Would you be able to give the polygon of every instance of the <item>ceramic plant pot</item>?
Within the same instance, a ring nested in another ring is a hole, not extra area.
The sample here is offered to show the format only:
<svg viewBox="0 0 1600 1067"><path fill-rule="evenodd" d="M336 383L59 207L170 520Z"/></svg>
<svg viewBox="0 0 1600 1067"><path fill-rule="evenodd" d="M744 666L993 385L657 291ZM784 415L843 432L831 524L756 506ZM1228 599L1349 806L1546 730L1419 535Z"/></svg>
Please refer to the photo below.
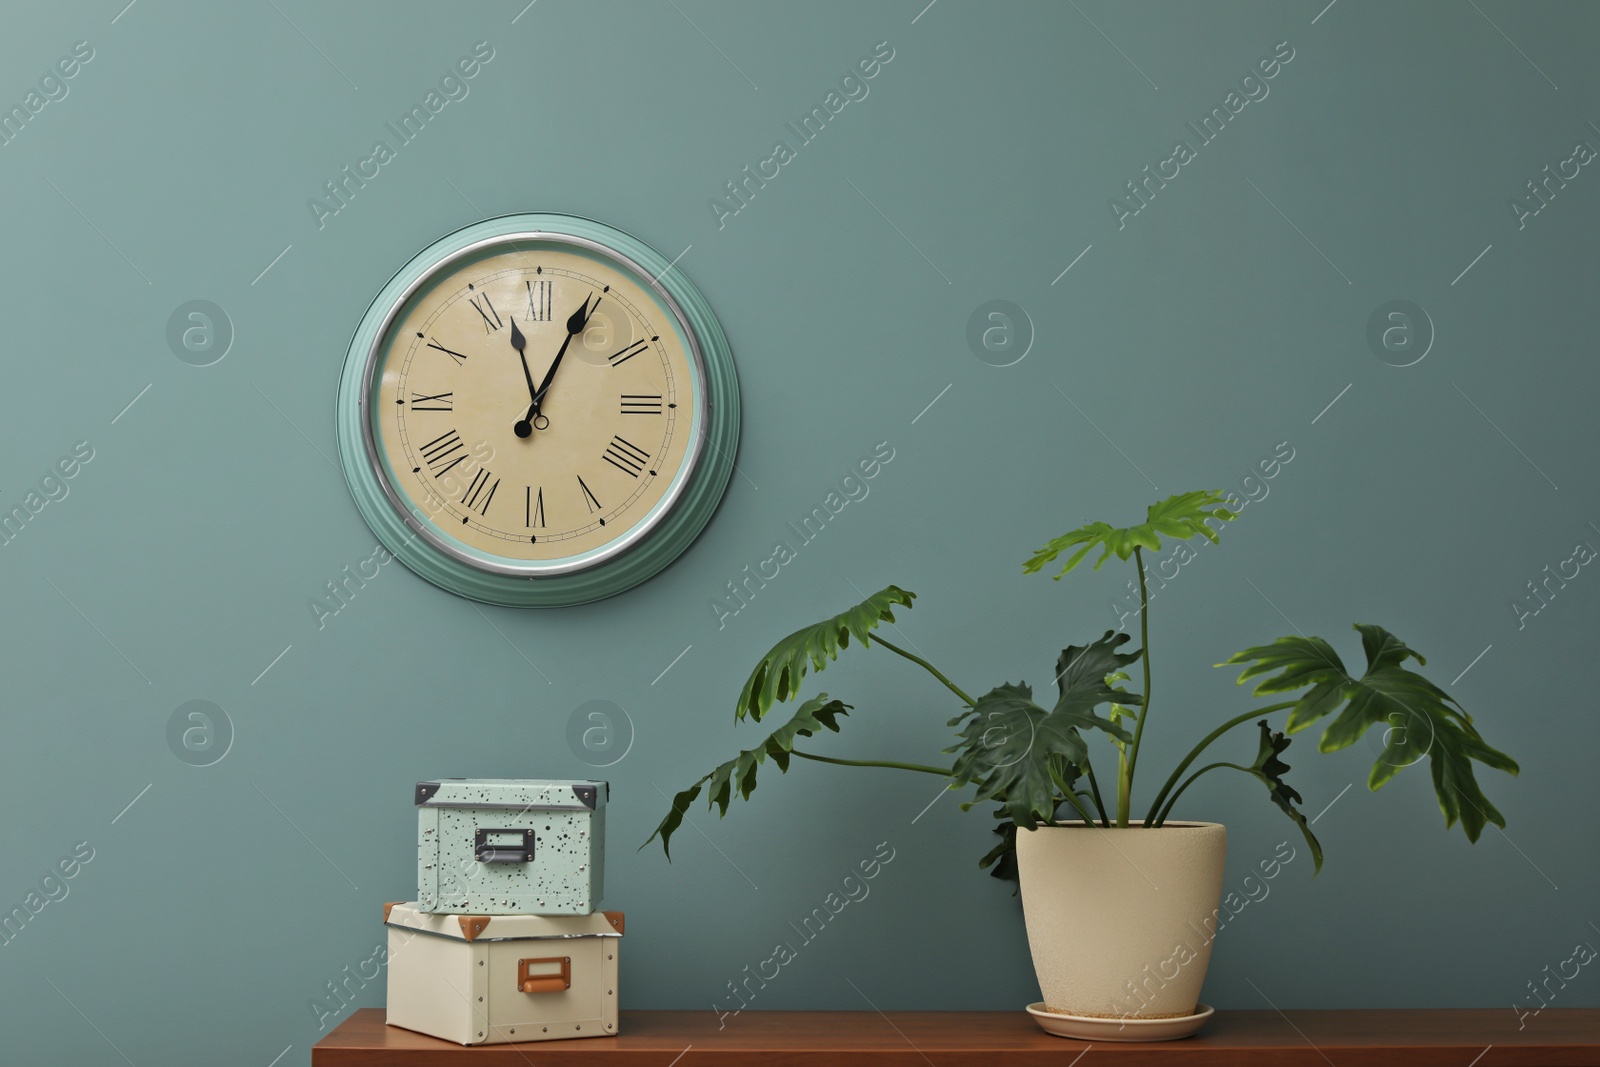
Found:
<svg viewBox="0 0 1600 1067"><path fill-rule="evenodd" d="M1195 1017L1217 924L1226 852L1226 827L1216 823L1169 822L1159 829L1059 826L1019 832L1016 839L1022 900L1031 952L1046 1011L1062 1015L1133 1021Z"/></svg>

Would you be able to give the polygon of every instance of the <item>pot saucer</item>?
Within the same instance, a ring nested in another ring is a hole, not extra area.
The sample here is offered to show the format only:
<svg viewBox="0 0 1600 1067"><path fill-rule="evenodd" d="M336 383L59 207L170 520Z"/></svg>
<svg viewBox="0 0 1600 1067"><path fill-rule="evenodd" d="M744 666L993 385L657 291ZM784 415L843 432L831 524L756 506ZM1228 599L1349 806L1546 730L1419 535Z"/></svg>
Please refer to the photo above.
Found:
<svg viewBox="0 0 1600 1067"><path fill-rule="evenodd" d="M1202 1004L1197 1006L1195 1013L1186 1016L1165 1018L1113 1017L1080 1016L1046 1011L1043 1001L1027 1005L1027 1010L1044 1030L1052 1035L1094 1042L1153 1042L1180 1039L1193 1035L1213 1014L1213 1008Z"/></svg>

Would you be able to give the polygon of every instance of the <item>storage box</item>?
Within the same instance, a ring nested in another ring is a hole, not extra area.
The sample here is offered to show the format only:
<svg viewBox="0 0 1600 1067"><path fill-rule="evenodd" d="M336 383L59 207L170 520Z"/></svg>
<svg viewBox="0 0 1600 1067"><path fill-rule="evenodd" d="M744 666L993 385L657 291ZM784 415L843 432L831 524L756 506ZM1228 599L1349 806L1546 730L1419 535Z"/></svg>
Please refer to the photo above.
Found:
<svg viewBox="0 0 1600 1067"><path fill-rule="evenodd" d="M608 791L607 782L498 779L441 779L417 784L415 798L418 814L418 908L424 912L491 914L585 915L593 911L603 895L604 812Z"/></svg>
<svg viewBox="0 0 1600 1067"><path fill-rule="evenodd" d="M385 904L385 923L388 928L387 1023L466 1045L608 1036L618 1034L618 955L625 922L622 912L598 912L583 916L461 915L422 912L415 903Z"/></svg>

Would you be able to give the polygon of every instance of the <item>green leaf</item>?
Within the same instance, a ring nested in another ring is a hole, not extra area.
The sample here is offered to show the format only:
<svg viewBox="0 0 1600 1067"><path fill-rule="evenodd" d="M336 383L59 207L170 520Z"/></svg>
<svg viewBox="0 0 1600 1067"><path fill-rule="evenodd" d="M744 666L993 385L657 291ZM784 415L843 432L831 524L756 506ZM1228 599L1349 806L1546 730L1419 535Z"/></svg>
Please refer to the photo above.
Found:
<svg viewBox="0 0 1600 1067"><path fill-rule="evenodd" d="M1123 708L1142 706L1143 697L1119 688L1114 683L1130 680L1128 673L1122 669L1138 661L1143 653L1117 653L1116 649L1131 638L1129 634L1107 630L1101 638L1085 647L1071 646L1061 651L1056 663L1056 680L1058 688L1056 711L1069 704L1083 711L1091 708L1104 699L1099 694L1108 692Z"/></svg>
<svg viewBox="0 0 1600 1067"><path fill-rule="evenodd" d="M1323 861L1322 850L1304 815L1296 806L1303 802L1299 793L1283 781L1282 775L1291 768L1278 757L1292 742L1284 733L1271 731L1266 720L1259 722L1261 730L1260 745L1255 761L1247 770L1268 787L1271 800L1297 825L1312 853L1316 872L1320 872Z"/></svg>
<svg viewBox="0 0 1600 1067"><path fill-rule="evenodd" d="M1038 572L1064 552L1075 547L1076 551L1054 577L1058 579L1075 568L1093 548L1100 546L1102 553L1093 566L1096 570L1114 553L1123 561L1131 557L1138 546L1159 552L1161 545L1160 534L1176 540L1187 540L1199 534L1216 544L1219 540L1216 532L1206 524L1207 518L1230 522L1237 514L1222 505L1225 499L1221 492L1206 490L1175 495L1148 507L1146 521L1134 527L1115 528L1104 522L1094 522L1051 541L1024 563L1025 574Z"/></svg>
<svg viewBox="0 0 1600 1067"><path fill-rule="evenodd" d="M686 810L699 796L703 788L708 790L708 807L717 806L721 817L725 815L735 790L747 801L756 787L756 773L759 765L770 757L782 772L787 772L793 747L797 738L813 736L825 728L839 733L838 717L847 715L851 707L823 693L804 702L788 722L768 736L761 745L741 752L674 796L670 810L641 849L659 836L665 853L670 861L669 838L681 826Z"/></svg>
<svg viewBox="0 0 1600 1067"><path fill-rule="evenodd" d="M1267 674L1255 688L1256 695L1287 692L1310 686L1292 710L1285 729L1292 734L1338 711L1318 742L1320 751L1333 752L1352 745L1371 728L1383 724L1385 747L1369 774L1368 787L1375 791L1405 767L1428 758L1437 798L1448 828L1459 820L1469 840L1476 842L1487 822L1504 828L1504 817L1487 799L1476 780L1472 761L1515 775L1520 768L1512 758L1486 744L1456 700L1430 681L1402 665L1410 658L1425 666L1424 658L1380 626L1357 623L1368 665L1361 678L1352 678L1329 643L1319 638L1290 637L1242 651L1220 665L1251 663L1240 675L1239 683Z"/></svg>
<svg viewBox="0 0 1600 1067"><path fill-rule="evenodd" d="M992 878L1019 883L1019 877L1016 853L1016 824L1009 817L1005 809L1001 807L994 812L994 817L1000 821L992 831L1002 839L978 863L980 870L988 869Z"/></svg>
<svg viewBox="0 0 1600 1067"><path fill-rule="evenodd" d="M1000 802L1016 825L1032 830L1039 822L1053 821L1058 789L1052 770L1060 774L1057 759L1078 769L1087 763L1088 753L1079 729L1098 728L1127 744L1132 738L1120 725L1093 713L1100 703L1138 704L1140 698L1109 685L1106 678L1139 657L1115 652L1130 636L1108 630L1102 638L1085 647L1071 646L1060 655L1057 672L1060 695L1053 709L1048 712L1033 701L1031 688L1024 683L1001 685L978 699L974 707L949 720L952 727L959 727L960 742L944 751L958 753L952 772L955 778L977 783L976 795L963 809L988 800Z"/></svg>
<svg viewBox="0 0 1600 1067"><path fill-rule="evenodd" d="M1120 724L1123 719L1137 720L1139 712L1135 709L1139 701L1135 699L1130 701L1131 706L1118 703L1112 703L1109 708L1108 717L1112 722ZM1125 671L1118 671L1106 676L1105 682L1109 685L1115 685L1115 683L1130 680L1130 676ZM1058 659L1058 671L1061 666Z"/></svg>
<svg viewBox="0 0 1600 1067"><path fill-rule="evenodd" d="M898 605L910 608L915 594L890 585L861 603L825 621L797 630L773 646L757 665L741 691L736 708L736 718L743 719L747 714L758 722L775 703L786 701L796 695L808 668L820 672L846 648L853 637L864 647L870 644L869 633L881 622L894 622L893 608Z"/></svg>
<svg viewBox="0 0 1600 1067"><path fill-rule="evenodd" d="M1048 820L1054 808L1055 785L1049 771L1047 756L1059 753L1076 763L1088 755L1081 738L1069 730L1046 734L1043 727L1049 713L1032 701L1031 686L1006 684L980 697L974 707L952 721L952 726L967 719L961 734L963 741L944 751L960 753L952 766L956 778L975 780L979 786L973 801L963 804L963 810L988 799L1002 802L1014 820L1031 828L1041 820Z"/></svg>

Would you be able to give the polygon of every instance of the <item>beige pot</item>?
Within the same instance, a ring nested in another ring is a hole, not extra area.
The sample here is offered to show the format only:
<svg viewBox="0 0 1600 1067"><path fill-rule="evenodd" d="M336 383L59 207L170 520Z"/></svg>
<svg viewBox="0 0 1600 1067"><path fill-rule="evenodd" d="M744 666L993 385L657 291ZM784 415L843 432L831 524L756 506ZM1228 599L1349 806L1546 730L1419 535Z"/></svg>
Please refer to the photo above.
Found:
<svg viewBox="0 0 1600 1067"><path fill-rule="evenodd" d="M1216 823L1170 822L1158 829L1061 826L1018 832L1016 840L1022 899L1032 958L1047 1010L1068 1015L1148 1019L1186 1016L1195 1013L1217 925L1226 850L1226 827Z"/></svg>

